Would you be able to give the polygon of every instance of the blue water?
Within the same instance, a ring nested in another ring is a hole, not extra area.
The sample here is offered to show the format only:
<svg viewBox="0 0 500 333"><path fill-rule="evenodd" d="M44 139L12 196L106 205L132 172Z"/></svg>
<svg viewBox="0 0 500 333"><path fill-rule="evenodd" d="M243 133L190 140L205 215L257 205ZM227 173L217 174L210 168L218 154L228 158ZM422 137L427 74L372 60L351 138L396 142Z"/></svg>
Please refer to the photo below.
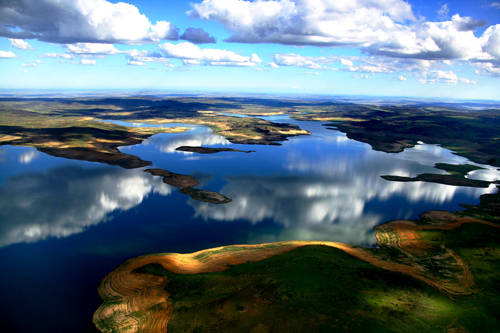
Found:
<svg viewBox="0 0 500 333"><path fill-rule="evenodd" d="M435 163L465 163L469 161L439 146L422 144L398 154L390 154L373 151L369 145L351 140L337 130L330 130L315 122L295 122L284 115L271 120L296 124L314 134L291 138L281 146L253 146L232 144L206 127L194 126L186 133L156 135L139 145L119 148L124 152L153 162L153 166L177 173L195 176L201 184L197 188L216 191L232 199L231 203L219 205L196 201L141 169L129 170L103 164L70 160L48 156L32 148L0 146L0 287L2 316L0 326L1 332L89 332L93 330L92 315L101 302L96 291L99 281L125 260L144 254L163 252L191 252L216 246L298 239L330 240L366 246L376 246L373 227L385 221L400 218L415 218L424 211L431 209L458 210L460 203L476 204L481 194L494 191L493 186L488 189L476 189L424 183L402 183L385 181L380 175L414 176L424 172L443 172L432 168ZM231 148L256 151L252 153L225 152L207 155L175 151L181 145ZM481 179L500 178L497 170L486 166L487 170L474 172L471 177Z"/></svg>

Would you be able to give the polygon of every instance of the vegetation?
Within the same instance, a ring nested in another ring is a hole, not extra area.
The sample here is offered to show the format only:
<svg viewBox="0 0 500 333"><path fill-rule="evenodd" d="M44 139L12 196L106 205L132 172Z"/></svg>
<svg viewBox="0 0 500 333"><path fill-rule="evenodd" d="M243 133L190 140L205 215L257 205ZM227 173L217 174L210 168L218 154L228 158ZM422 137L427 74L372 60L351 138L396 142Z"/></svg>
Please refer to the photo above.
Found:
<svg viewBox="0 0 500 333"><path fill-rule="evenodd" d="M435 164L435 168L443 170L453 175L462 176L468 175L467 174L472 171L479 170L485 169L484 168L468 164L456 165L444 163L439 163Z"/></svg>
<svg viewBox="0 0 500 333"><path fill-rule="evenodd" d="M382 178L390 181L409 182L421 181L426 182L442 184L447 185L458 186L462 186L484 188L488 188L491 183L488 181L478 180L465 178L460 175L450 175L432 174L424 173L426 174L421 174L415 177L408 177L385 175L381 175Z"/></svg>
<svg viewBox="0 0 500 333"><path fill-rule="evenodd" d="M246 151L229 148L220 148L200 147L186 146L182 146L176 148L177 151L181 151L198 153L203 154L211 154L221 152L240 152L247 153L256 152L252 150Z"/></svg>
<svg viewBox="0 0 500 333"><path fill-rule="evenodd" d="M459 165L455 165L444 163L437 163L434 167L438 169L443 170L449 173L448 175L438 174L428 174L430 173L421 174L415 177L408 177L385 175L381 175L382 178L390 181L409 182L421 181L456 186L461 186L487 188L492 182L487 181L464 178L470 172L476 170L485 169L480 167L468 164Z"/></svg>
<svg viewBox="0 0 500 333"><path fill-rule="evenodd" d="M500 267L500 194L481 195L481 203L456 213L433 211L423 213L417 221L392 221L376 227L379 249L366 249L338 243L321 242L282 242L273 244L229 246L186 255L164 254L145 256L128 261L104 279L99 290L104 302L94 317L94 322L102 332L133 332L150 331L151 327L177 332L329 332L337 330L359 332L495 332L500 325L498 307L500 296L498 272ZM156 295L157 301L135 309L126 304L145 304L148 295Z"/></svg>
<svg viewBox="0 0 500 333"><path fill-rule="evenodd" d="M472 110L438 103L429 105L412 102L402 102L397 105L374 105L314 99L211 98L177 97L160 98L143 96L145 97L103 98L34 98L30 99L12 98L0 98L0 124L6 124L4 114L14 114L18 118L34 118L38 116L65 118L70 121L80 119L106 119L159 124L175 122L206 125L232 142L247 144L276 144L290 136L310 134L296 126L274 123L253 117L235 117L242 114L255 116L285 114L299 120L311 120L322 121L346 133L349 138L368 143L375 149L387 152L401 152L404 148L413 146L419 141L439 144L475 162L500 166L500 138L497 130L500 126L500 110L494 109ZM1 127L0 134L9 135L9 130Z"/></svg>
<svg viewBox="0 0 500 333"><path fill-rule="evenodd" d="M410 106L380 106L358 105L332 105L320 107L313 113L301 115L294 115L293 117L300 120L318 120L328 122L327 126L333 126L346 134L350 138L370 144L373 149L391 153L401 152L405 148L414 146L419 141L431 144L438 144L477 163L500 166L500 137L497 130L500 126L500 111L494 110L472 111L458 108L442 107L438 109L424 105Z"/></svg>

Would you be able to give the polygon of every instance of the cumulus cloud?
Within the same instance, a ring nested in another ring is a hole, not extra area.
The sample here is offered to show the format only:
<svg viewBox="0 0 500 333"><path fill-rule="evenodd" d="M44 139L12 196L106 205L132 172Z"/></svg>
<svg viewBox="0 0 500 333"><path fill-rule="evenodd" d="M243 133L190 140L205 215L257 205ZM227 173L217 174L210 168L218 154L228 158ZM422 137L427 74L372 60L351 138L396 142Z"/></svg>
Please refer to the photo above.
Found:
<svg viewBox="0 0 500 333"><path fill-rule="evenodd" d="M318 0L313 2L297 0L255 1L256 2L232 0L205 0L199 4L193 4L193 9L187 13L192 18L200 18L204 20L214 20L222 24L233 34L226 40L232 42L255 43L273 43L299 45L319 45L324 46L347 45L362 45L383 39L387 31L397 29L397 22L415 19L409 4L401 0L364 0L338 1Z"/></svg>
<svg viewBox="0 0 500 333"><path fill-rule="evenodd" d="M96 65L96 60L86 59L82 59L80 62L80 64L85 65Z"/></svg>
<svg viewBox="0 0 500 333"><path fill-rule="evenodd" d="M153 52L145 50L138 50L134 49L132 50L128 50L123 52L128 60L128 65L137 66L143 66L147 62L152 62L163 63L168 66L170 60L163 57L163 55L159 52Z"/></svg>
<svg viewBox="0 0 500 333"><path fill-rule="evenodd" d="M478 69L474 72L479 75L486 76L500 77L500 66L489 62L485 62L487 63L480 63L474 64Z"/></svg>
<svg viewBox="0 0 500 333"><path fill-rule="evenodd" d="M161 51L164 53L165 57L179 59L183 60L185 64L195 65L204 64L214 66L239 66L243 67L250 66L255 66L261 62L261 60L255 53L250 57L246 56L242 56L234 52L220 49L202 49L192 43L186 42L177 44L165 43L159 46Z"/></svg>
<svg viewBox="0 0 500 333"><path fill-rule="evenodd" d="M352 61L347 59L342 59L340 60L342 65L349 67L353 67L354 65Z"/></svg>
<svg viewBox="0 0 500 333"><path fill-rule="evenodd" d="M279 66L294 66L307 68L314 69L321 69L324 67L309 58L304 57L296 54L275 54L273 63ZM318 60L323 60L324 58L317 57Z"/></svg>
<svg viewBox="0 0 500 333"><path fill-rule="evenodd" d="M205 0L193 5L193 9L187 13L190 17L217 21L228 29L231 34L227 42L290 44L296 46L306 45L323 46L350 46L361 47L364 54L402 59L441 60L459 60L489 62L500 62L500 42L497 32L500 28L498 24L490 27L479 37L474 36L474 31L478 28L487 26L488 22L454 14L448 21L449 6L445 3L439 11L444 21L438 22L417 21L409 4L401 0L368 0L336 1L318 0L314 1L288 0L265 1ZM322 65L307 57L307 62L297 57L293 58L276 60L268 65L272 67L296 65L302 67ZM353 68L352 71L377 72L389 72L384 69L364 68ZM348 67L355 67L352 65L342 64Z"/></svg>
<svg viewBox="0 0 500 333"><path fill-rule="evenodd" d="M407 78L404 76L401 75L397 78L401 81L407 81Z"/></svg>
<svg viewBox="0 0 500 333"><path fill-rule="evenodd" d="M340 57L332 55L319 57L311 56L306 57L291 53L275 54L273 62L267 65L274 68L279 68L279 66L292 66L316 69L325 69L345 71L349 72L372 73L391 73L397 71L419 71L426 70L431 66L430 61L414 59L402 59L378 57L373 56L355 57ZM332 67L327 67L338 63L345 67L338 68Z"/></svg>
<svg viewBox="0 0 500 333"><path fill-rule="evenodd" d="M178 30L172 23L161 21L152 24L146 16L140 13L137 7L123 2L113 3L103 0L61 0L57 1L47 0L7 0L0 3L0 20L3 24L0 28L0 36L21 39L36 39L47 42L61 43L94 42L136 44L146 42L155 42L161 39L178 40Z"/></svg>
<svg viewBox="0 0 500 333"><path fill-rule="evenodd" d="M25 50L29 49L33 49L33 47L28 43L21 39L10 39L9 37L8 41L9 40L11 45L19 49Z"/></svg>
<svg viewBox="0 0 500 333"><path fill-rule="evenodd" d="M0 49L0 58L15 58L16 56L13 52L9 51L1 51Z"/></svg>
<svg viewBox="0 0 500 333"><path fill-rule="evenodd" d="M434 70L418 74L418 81L425 84L444 83L451 85L457 85L457 83L472 84L476 84L476 82L466 78L460 78L452 71Z"/></svg>
<svg viewBox="0 0 500 333"><path fill-rule="evenodd" d="M66 45L67 47L67 53L78 55L111 55L120 53L122 52L115 48L112 44L96 43L79 43L75 44L70 44Z"/></svg>
<svg viewBox="0 0 500 333"><path fill-rule="evenodd" d="M478 28L488 25L488 22L484 20L474 20L470 17L459 17L461 16L457 14L452 17L452 21L457 30L462 31L472 31L477 29Z"/></svg>
<svg viewBox="0 0 500 333"><path fill-rule="evenodd" d="M500 24L496 24L498 25L488 27L483 34L480 39L482 46L483 50L488 56L482 58L490 61L493 60L500 64Z"/></svg>
<svg viewBox="0 0 500 333"><path fill-rule="evenodd" d="M475 37L473 31L469 30L460 30L468 23L457 14L455 16L457 24L452 21L438 22L426 22L416 27L402 29L394 33L389 41L375 43L364 50L370 54L389 56L390 57L423 59L432 60L444 60L457 59L466 60L482 56L482 44L479 38Z"/></svg>
<svg viewBox="0 0 500 333"><path fill-rule="evenodd" d="M216 41L214 37L209 35L210 34L200 28L193 28L191 27L187 29L186 30L180 37L181 40L186 40L194 44L212 43L216 43Z"/></svg>

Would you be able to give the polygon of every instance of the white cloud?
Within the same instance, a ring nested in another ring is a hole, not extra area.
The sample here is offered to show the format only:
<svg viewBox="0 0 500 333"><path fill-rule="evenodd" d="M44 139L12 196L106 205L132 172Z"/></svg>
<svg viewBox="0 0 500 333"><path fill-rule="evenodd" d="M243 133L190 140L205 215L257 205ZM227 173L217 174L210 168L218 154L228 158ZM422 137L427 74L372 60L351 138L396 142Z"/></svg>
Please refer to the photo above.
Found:
<svg viewBox="0 0 500 333"><path fill-rule="evenodd" d="M24 67L36 67L38 66L34 63L25 63L21 65Z"/></svg>
<svg viewBox="0 0 500 333"><path fill-rule="evenodd" d="M47 54L42 54L42 57L51 58L58 58L69 59L73 59L74 57L73 55L65 53L45 53Z"/></svg>
<svg viewBox="0 0 500 333"><path fill-rule="evenodd" d="M183 59L183 61L182 59L184 65L189 66L193 66L202 65L203 63L202 61L196 60Z"/></svg>
<svg viewBox="0 0 500 333"><path fill-rule="evenodd" d="M465 78L461 78L458 80L462 83L469 84L475 84L478 82Z"/></svg>
<svg viewBox="0 0 500 333"><path fill-rule="evenodd" d="M13 52L9 51L1 51L0 49L0 58L15 58L16 56Z"/></svg>
<svg viewBox="0 0 500 333"><path fill-rule="evenodd" d="M417 21L409 4L401 0L364 0L342 1L317 0L313 1L293 0L258 1L218 0L206 0L193 5L193 9L188 13L190 17L216 21L225 26L230 32L229 42L290 44L296 46L304 45L327 46L358 46L369 55L383 56L402 59L441 60L458 60L492 62L500 62L500 25L490 26L480 38L474 35L474 29L486 26L488 22L454 14L450 20L439 22L428 22L423 19ZM343 65L355 71L374 72L390 72L385 69L357 68L344 60ZM281 59L281 63L275 60L273 64L282 66L296 65L300 60ZM444 19L449 13L449 6L444 3L439 12ZM305 56L310 63L301 62L300 67L322 65Z"/></svg>
<svg viewBox="0 0 500 333"><path fill-rule="evenodd" d="M500 9L500 2L494 2L489 5L487 6L494 8Z"/></svg>
<svg viewBox="0 0 500 333"><path fill-rule="evenodd" d="M407 78L404 76L401 75L397 78L401 81L407 81Z"/></svg>
<svg viewBox="0 0 500 333"><path fill-rule="evenodd" d="M158 52L152 52L144 50L140 50L132 49L134 50L129 50L122 52L126 54L126 56L129 61L146 62L150 62L167 63L171 60L164 58L162 54Z"/></svg>
<svg viewBox="0 0 500 333"><path fill-rule="evenodd" d="M349 67L353 67L354 66L353 62L347 59L343 59L343 58L340 60L342 65Z"/></svg>
<svg viewBox="0 0 500 333"><path fill-rule="evenodd" d="M478 63L474 64L478 69L474 72L479 75L486 76L500 77L500 67L497 63L496 65L490 62L485 62L487 63Z"/></svg>
<svg viewBox="0 0 500 333"><path fill-rule="evenodd" d="M476 81L471 80L466 78L460 78L452 71L434 70L417 74L418 81L425 84L444 83L451 85L457 85L457 83L472 84L476 84Z"/></svg>
<svg viewBox="0 0 500 333"><path fill-rule="evenodd" d="M84 59L83 58L80 62L80 64L85 65L96 65L96 60Z"/></svg>
<svg viewBox="0 0 500 333"><path fill-rule="evenodd" d="M295 54L275 54L273 63L280 66L294 66L307 68L314 69L320 69L325 68L316 62L310 59L315 59L312 57L305 57ZM316 59L325 59L319 57Z"/></svg>
<svg viewBox="0 0 500 333"><path fill-rule="evenodd" d="M113 3L103 0L60 0L56 1L50 0L37 0L35 4L32 0L17 0L15 1L3 1L0 7L2 15L2 26L0 30L0 36L25 39L34 38L48 42L61 43L94 42L136 44L146 42L155 42L161 39L178 40L178 29L167 21L160 21L152 24L146 16L140 13L137 7L123 2Z"/></svg>
<svg viewBox="0 0 500 333"><path fill-rule="evenodd" d="M465 31L459 30L455 24L451 21L443 22L426 22L415 27L402 29L392 34L391 39L384 42L376 43L365 49L369 54L383 55L391 57L436 60L446 60L457 59L466 60L482 56L482 47L480 39L476 37L473 32L469 30Z"/></svg>
<svg viewBox="0 0 500 333"><path fill-rule="evenodd" d="M66 45L67 47L67 52L72 54L79 55L111 55L120 53L122 52L115 48L112 44L96 43L78 43L76 44L70 44Z"/></svg>
<svg viewBox="0 0 500 333"><path fill-rule="evenodd" d="M196 65L203 64L217 66L254 66L261 62L260 58L255 53L250 57L246 56L242 56L234 52L220 49L201 49L192 43L184 42L177 44L165 43L159 46L161 51L165 54L165 57L179 59L183 60L185 64Z"/></svg>
<svg viewBox="0 0 500 333"><path fill-rule="evenodd" d="M479 40L481 41L483 51L490 57L483 57L483 59L492 60L496 60L497 63L500 63L500 24L496 24L498 25L488 27Z"/></svg>
<svg viewBox="0 0 500 333"><path fill-rule="evenodd" d="M279 68L279 67L276 63L272 62L273 63L269 63L268 66L275 69Z"/></svg>
<svg viewBox="0 0 500 333"><path fill-rule="evenodd" d="M42 61L38 59L34 61L38 64L42 63Z"/></svg>
<svg viewBox="0 0 500 333"><path fill-rule="evenodd" d="M8 41L9 40L11 45L19 49L25 50L29 49L33 49L33 47L28 43L21 39L10 39L9 37Z"/></svg>
<svg viewBox="0 0 500 333"><path fill-rule="evenodd" d="M352 76L355 78L362 79L369 79L369 76L365 74L366 75L360 74L356 74Z"/></svg>
<svg viewBox="0 0 500 333"><path fill-rule="evenodd" d="M415 19L409 4L401 0L363 0L341 1L318 0L314 1L290 0L264 1L212 0L205 0L199 4L193 4L193 9L187 13L192 18L200 18L204 20L215 20L225 26L232 34L227 41L233 42L256 43L273 43L299 45L362 45L385 39L386 31L391 31L398 28L397 22Z"/></svg>
<svg viewBox="0 0 500 333"><path fill-rule="evenodd" d="M145 66L146 64L144 62L136 61L128 61L127 64L129 66Z"/></svg>

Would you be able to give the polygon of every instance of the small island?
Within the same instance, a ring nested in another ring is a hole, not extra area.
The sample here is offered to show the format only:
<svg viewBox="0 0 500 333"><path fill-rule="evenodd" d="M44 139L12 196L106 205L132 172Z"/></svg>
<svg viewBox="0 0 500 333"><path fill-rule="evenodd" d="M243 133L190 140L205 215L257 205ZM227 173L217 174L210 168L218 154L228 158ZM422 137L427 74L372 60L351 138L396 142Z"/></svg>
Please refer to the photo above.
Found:
<svg viewBox="0 0 500 333"><path fill-rule="evenodd" d="M444 170L450 174L431 174L429 173L421 174L415 177L410 177L387 175L383 175L380 177L388 181L409 182L413 182L420 181L455 186L461 186L483 188L488 188L492 182L480 180L470 179L464 177L470 172L476 170L485 169L480 167L468 164L459 165L455 165L444 163L438 163L434 165L436 169Z"/></svg>
<svg viewBox="0 0 500 333"><path fill-rule="evenodd" d="M254 150L250 150L246 151L229 148L212 148L208 147L190 146L182 146L175 149L177 151L191 152L195 153L204 154L212 154L220 152L237 152L248 153L255 152Z"/></svg>

